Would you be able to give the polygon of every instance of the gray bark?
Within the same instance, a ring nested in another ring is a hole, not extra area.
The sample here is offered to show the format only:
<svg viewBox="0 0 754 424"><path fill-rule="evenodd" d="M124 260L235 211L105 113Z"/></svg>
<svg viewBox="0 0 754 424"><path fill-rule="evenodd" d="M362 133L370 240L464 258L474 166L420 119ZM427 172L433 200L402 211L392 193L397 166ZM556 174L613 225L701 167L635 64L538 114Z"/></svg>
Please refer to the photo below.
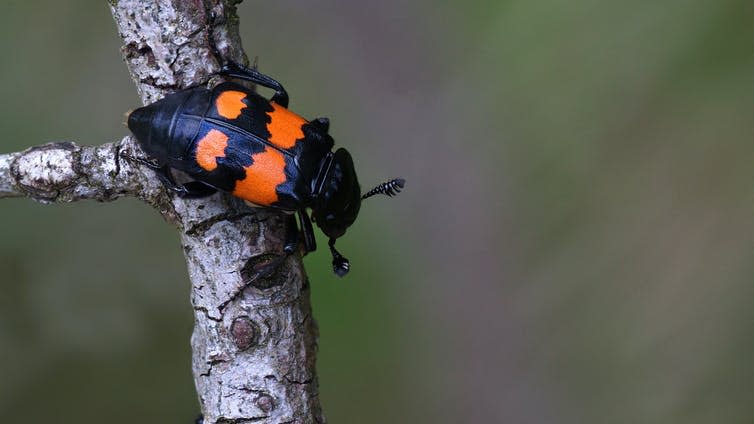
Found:
<svg viewBox="0 0 754 424"><path fill-rule="evenodd" d="M67 202L85 199L110 201L122 196L135 196L151 205L179 229L191 281L191 299L196 319L192 340L194 378L205 423L324 423L319 401L315 365L317 329L311 314L309 284L299 255L289 255L271 276L246 283L255 270L281 256L284 236L283 216L273 211L250 208L227 194L218 194L206 199L185 200L167 193L151 171L133 158L145 157L130 136L120 141L95 147L82 147L66 142L34 147L22 152L0 155L0 198L26 196L41 202ZM206 83L218 71L220 61L230 59L244 63L245 59L238 34L238 21L233 0L111 0L110 5L123 42L123 56L144 103L148 104L175 90Z"/></svg>

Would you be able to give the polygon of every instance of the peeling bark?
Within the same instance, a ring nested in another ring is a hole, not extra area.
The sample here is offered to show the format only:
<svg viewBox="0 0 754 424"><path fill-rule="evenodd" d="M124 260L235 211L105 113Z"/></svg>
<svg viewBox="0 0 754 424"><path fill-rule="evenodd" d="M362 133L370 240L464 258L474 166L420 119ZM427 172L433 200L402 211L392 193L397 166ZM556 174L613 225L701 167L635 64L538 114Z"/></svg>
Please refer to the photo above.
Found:
<svg viewBox="0 0 754 424"><path fill-rule="evenodd" d="M122 196L138 197L153 206L180 231L191 282L191 297L196 319L192 340L194 378L205 423L324 423L319 401L315 366L317 329L311 313L309 285L299 254L287 257L272 275L247 283L253 271L282 255L285 222L282 215L273 211L251 208L225 193L198 200L186 200L167 194L151 170L134 159L145 157L130 136L121 141L94 147L80 147L72 143L63 142L34 147L22 152L0 155L0 197L28 197L44 203L87 200L110 201ZM110 5L123 42L122 54L145 105L176 90L208 82L226 59L245 63L245 57L238 34L238 21L233 0L111 0Z"/></svg>

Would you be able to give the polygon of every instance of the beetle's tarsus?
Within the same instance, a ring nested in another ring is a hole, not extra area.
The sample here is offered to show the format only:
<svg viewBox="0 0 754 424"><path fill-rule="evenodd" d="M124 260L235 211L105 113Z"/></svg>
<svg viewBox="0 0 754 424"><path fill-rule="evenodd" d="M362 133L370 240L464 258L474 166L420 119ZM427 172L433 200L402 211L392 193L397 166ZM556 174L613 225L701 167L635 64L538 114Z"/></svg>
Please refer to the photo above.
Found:
<svg viewBox="0 0 754 424"><path fill-rule="evenodd" d="M331 238L328 244L333 258L332 263L333 268L333 272L340 277L344 277L350 270L350 263L348 259L343 256L336 250L334 246L336 239Z"/></svg>

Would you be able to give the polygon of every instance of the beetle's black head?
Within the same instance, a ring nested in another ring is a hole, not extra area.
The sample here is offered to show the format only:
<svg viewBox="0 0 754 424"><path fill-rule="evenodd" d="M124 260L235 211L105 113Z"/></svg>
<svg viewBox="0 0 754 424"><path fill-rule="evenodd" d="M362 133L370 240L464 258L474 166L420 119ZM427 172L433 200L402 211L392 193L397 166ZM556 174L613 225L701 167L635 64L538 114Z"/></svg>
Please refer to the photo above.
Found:
<svg viewBox="0 0 754 424"><path fill-rule="evenodd" d="M315 192L315 201L312 207L312 218L324 233L330 238L329 245L333 258L333 270L339 276L344 276L349 270L349 262L334 247L336 239L344 235L348 227L352 225L358 214L361 202L360 188L351 157L347 150L341 148L326 158Z"/></svg>
<svg viewBox="0 0 754 424"><path fill-rule="evenodd" d="M395 179L379 185L362 196L350 154L345 149L340 148L327 159L323 171L324 175L320 176L318 187L315 191L316 195L316 200L312 208L312 218L320 228L330 239L328 244L333 257L333 269L336 274L342 277L349 271L350 266L348 260L341 255L334 247L336 239L344 235L348 227L352 225L358 214L362 200L377 194L392 196L401 191L405 183L404 179Z"/></svg>
<svg viewBox="0 0 754 424"><path fill-rule="evenodd" d="M347 150L340 148L332 155L332 160L321 181L316 201L312 209L312 217L321 230L331 239L336 239L342 236L355 220L359 212L361 201L360 188L355 171L352 159Z"/></svg>

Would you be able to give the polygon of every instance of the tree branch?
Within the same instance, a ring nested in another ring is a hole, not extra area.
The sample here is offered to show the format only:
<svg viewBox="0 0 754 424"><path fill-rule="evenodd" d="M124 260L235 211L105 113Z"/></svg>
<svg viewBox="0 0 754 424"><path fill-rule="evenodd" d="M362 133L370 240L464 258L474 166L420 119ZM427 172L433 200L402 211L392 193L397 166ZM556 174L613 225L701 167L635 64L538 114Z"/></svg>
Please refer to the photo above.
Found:
<svg viewBox="0 0 754 424"><path fill-rule="evenodd" d="M158 182L144 174L145 170L133 164L131 147L125 138L119 142L93 146L82 147L70 142L59 142L33 147L21 152L0 155L0 198L17 197L27 197L43 203L68 202L89 199L105 202L114 200L125 195L137 197L155 206L166 203L168 198Z"/></svg>
<svg viewBox="0 0 754 424"><path fill-rule="evenodd" d="M121 141L94 147L79 147L72 143L57 143L34 147L22 152L0 155L0 198L25 196L42 202L66 202L87 199L110 201L122 196L134 196L150 204L179 229L191 281L191 297L196 320L192 340L194 378L205 423L324 423L319 402L315 366L317 329L311 314L309 286L299 255L288 256L270 277L249 280L256 270L282 256L284 218L276 212L250 209L237 199L225 194L218 194L206 199L186 200L167 194L151 170L133 159L145 157L130 136ZM237 0L109 0L123 43L123 56L144 103L150 103L173 91L207 82L219 68L219 62L229 59L244 63L245 58L238 34Z"/></svg>

